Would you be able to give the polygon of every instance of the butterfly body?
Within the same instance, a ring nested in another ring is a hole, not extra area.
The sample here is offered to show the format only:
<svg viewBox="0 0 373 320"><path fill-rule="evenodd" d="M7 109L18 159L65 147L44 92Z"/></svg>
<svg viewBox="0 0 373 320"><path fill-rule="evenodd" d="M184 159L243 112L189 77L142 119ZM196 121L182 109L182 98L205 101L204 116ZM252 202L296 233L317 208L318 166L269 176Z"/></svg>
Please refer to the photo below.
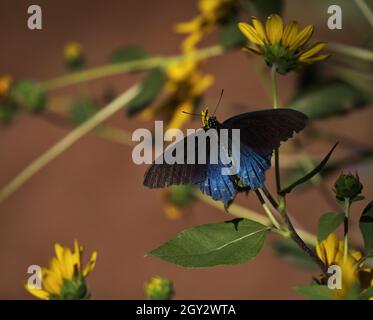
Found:
<svg viewBox="0 0 373 320"><path fill-rule="evenodd" d="M162 188L174 184L195 184L204 193L210 196L215 200L222 201L226 208L240 190L255 190L261 187L265 179L265 171L270 168L270 160L274 149L278 148L281 142L286 140L292 136L294 132L298 132L305 127L306 116L302 113L288 109L269 109L241 114L228 119L221 123L213 116L209 117L207 110L202 112L202 126L204 131L211 131L219 137L222 129L229 130L229 147L219 143L219 149L231 159L231 163L225 163L219 156L218 163L212 163L208 157L206 164L197 163L169 164L165 163L159 164L153 163L145 173L144 184L151 188ZM222 169L230 167L234 163L239 163L236 173L227 175L222 173ZM184 150L187 151L187 139L196 137L189 136L178 142L184 144ZM239 140L232 140L232 132L239 129ZM239 143L239 155L232 153L232 146ZM202 152L208 153L208 150L199 150L196 146L196 155Z"/></svg>

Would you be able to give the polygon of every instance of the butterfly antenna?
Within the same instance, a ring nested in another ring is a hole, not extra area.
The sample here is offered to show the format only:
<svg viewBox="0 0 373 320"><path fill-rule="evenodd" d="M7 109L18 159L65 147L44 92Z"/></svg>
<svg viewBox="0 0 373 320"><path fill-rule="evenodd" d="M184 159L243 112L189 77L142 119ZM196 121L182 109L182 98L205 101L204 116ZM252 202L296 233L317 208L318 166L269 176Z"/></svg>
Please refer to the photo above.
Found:
<svg viewBox="0 0 373 320"><path fill-rule="evenodd" d="M221 92L220 97L213 113L212 116L214 116L219 106L222 99L224 93L224 89L222 89Z"/></svg>
<svg viewBox="0 0 373 320"><path fill-rule="evenodd" d="M200 117L201 115L200 114L185 112L187 111L182 111L182 113L194 116L196 116Z"/></svg>

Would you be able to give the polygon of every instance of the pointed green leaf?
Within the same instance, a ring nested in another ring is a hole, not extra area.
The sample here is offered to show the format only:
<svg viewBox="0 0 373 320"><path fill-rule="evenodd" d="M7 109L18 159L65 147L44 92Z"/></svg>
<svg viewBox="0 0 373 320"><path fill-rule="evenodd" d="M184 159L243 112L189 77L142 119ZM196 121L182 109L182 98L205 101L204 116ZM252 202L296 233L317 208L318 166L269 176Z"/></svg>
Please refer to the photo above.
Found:
<svg viewBox="0 0 373 320"><path fill-rule="evenodd" d="M309 285L307 286L299 286L294 288L295 291L301 294L307 298L307 299L314 300L329 300L333 299L332 296L332 291L325 285Z"/></svg>
<svg viewBox="0 0 373 320"><path fill-rule="evenodd" d="M112 54L110 58L110 63L122 63L149 58L150 56L143 48L135 46L128 46L119 49Z"/></svg>
<svg viewBox="0 0 373 320"><path fill-rule="evenodd" d="M141 111L145 108L150 105L153 100L157 97L161 90L163 86L165 79L164 72L160 69L155 69L150 72L141 85L140 91L137 96L136 96L128 103L126 108L128 115L133 115Z"/></svg>
<svg viewBox="0 0 373 320"><path fill-rule="evenodd" d="M79 99L74 101L71 106L70 113L71 121L72 121L74 125L79 125L86 121L87 120L95 114L97 110L96 105L92 99L88 98L81 98Z"/></svg>
<svg viewBox="0 0 373 320"><path fill-rule="evenodd" d="M169 262L190 268L199 268L230 264L237 264L245 262L256 257L262 247L269 228L257 222L245 219L237 219L231 221L197 226L183 231L175 237L156 249L150 252L147 256L156 257Z"/></svg>
<svg viewBox="0 0 373 320"><path fill-rule="evenodd" d="M290 185L279 192L282 196L286 195L286 194L291 192L295 187L306 182L321 171L327 163L334 150L338 144L339 143L336 143L325 157L314 169L304 176Z"/></svg>
<svg viewBox="0 0 373 320"><path fill-rule="evenodd" d="M336 212L328 212L321 216L318 223L317 234L318 242L320 242L325 239L327 238L327 236L335 230L343 223L344 219L344 214Z"/></svg>
<svg viewBox="0 0 373 320"><path fill-rule="evenodd" d="M308 90L304 90L300 93L291 101L287 105L287 107L302 112L307 115L310 120L325 118L346 113L367 105L372 101L372 96L349 84L341 81L332 80L325 83L320 83L309 88Z"/></svg>
<svg viewBox="0 0 373 320"><path fill-rule="evenodd" d="M363 300L368 300L372 298L373 298L373 286L370 287L364 290L360 293L360 299Z"/></svg>
<svg viewBox="0 0 373 320"><path fill-rule="evenodd" d="M365 255L370 257L373 256L373 201L371 201L366 207L363 211L362 216L361 214L359 225L364 239Z"/></svg>

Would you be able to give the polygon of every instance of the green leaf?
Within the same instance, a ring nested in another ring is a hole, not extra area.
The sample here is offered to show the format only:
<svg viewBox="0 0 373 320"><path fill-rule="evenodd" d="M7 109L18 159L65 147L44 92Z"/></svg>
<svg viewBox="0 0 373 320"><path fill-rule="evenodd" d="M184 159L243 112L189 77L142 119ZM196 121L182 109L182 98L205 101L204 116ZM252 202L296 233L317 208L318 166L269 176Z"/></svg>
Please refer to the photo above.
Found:
<svg viewBox="0 0 373 320"><path fill-rule="evenodd" d="M327 163L334 150L338 144L338 142L337 142L325 157L314 169L304 176L287 187L280 191L279 194L283 196L290 192L297 186L306 182L321 171Z"/></svg>
<svg viewBox="0 0 373 320"><path fill-rule="evenodd" d="M46 95L42 87L38 84L29 80L23 80L16 82L13 86L11 90L11 96L15 102L24 107L30 111L35 112L41 111L45 107L46 99Z"/></svg>
<svg viewBox="0 0 373 320"><path fill-rule="evenodd" d="M290 263L303 268L315 268L316 266L312 259L303 251L292 241L288 239L281 239L273 242L273 248L276 254Z"/></svg>
<svg viewBox="0 0 373 320"><path fill-rule="evenodd" d="M245 262L256 257L262 247L268 231L268 227L251 220L243 219L235 219L235 220L211 224L200 225L183 231L175 237L156 249L147 254L147 256L156 257L175 264L190 268L195 268L210 267L219 265L236 264Z"/></svg>
<svg viewBox="0 0 373 320"><path fill-rule="evenodd" d="M259 17L265 22L268 17L270 15L275 13L280 14L283 9L285 3L281 0L246 0L246 2L248 2L249 7L253 12L254 10L254 15L258 16Z"/></svg>
<svg viewBox="0 0 373 320"><path fill-rule="evenodd" d="M299 162L296 162L292 167L286 168L283 181L283 185L288 185L301 178L308 173L307 170L303 164ZM298 190L302 190L313 185L313 181L309 180L303 184L298 187Z"/></svg>
<svg viewBox="0 0 373 320"><path fill-rule="evenodd" d="M364 241L365 253L366 256L373 256L373 201L371 201L366 207L363 211L362 215L361 215L359 223L360 229L362 233Z"/></svg>
<svg viewBox="0 0 373 320"><path fill-rule="evenodd" d="M161 90L163 86L165 79L164 72L160 69L155 69L150 72L141 85L140 91L137 96L136 96L128 103L126 108L128 115L134 115L150 105L153 100L157 97Z"/></svg>
<svg viewBox="0 0 373 320"><path fill-rule="evenodd" d="M304 296L308 299L313 300L332 300L332 291L325 285L309 285L307 286L299 286L294 288L296 292L303 295Z"/></svg>
<svg viewBox="0 0 373 320"><path fill-rule="evenodd" d="M373 297L373 286L370 287L364 290L360 293L360 299L363 300L368 300L368 299Z"/></svg>
<svg viewBox="0 0 373 320"><path fill-rule="evenodd" d="M246 41L246 39L242 33L239 29L237 23L237 21L233 21L233 22L228 24L223 28L222 33L221 33L219 38L219 42L223 47L228 49L230 48L234 48L243 46Z"/></svg>
<svg viewBox="0 0 373 320"><path fill-rule="evenodd" d="M372 96L354 87L350 84L340 81L332 80L325 83L320 83L309 88L308 90L304 90L288 103L286 107L305 113L311 121L312 120L331 117L349 112L364 106L373 100Z"/></svg>
<svg viewBox="0 0 373 320"><path fill-rule="evenodd" d="M70 111L70 116L72 121L74 125L79 125L86 121L87 120L95 114L97 110L95 103L91 99L87 98L80 98L72 103Z"/></svg>
<svg viewBox="0 0 373 320"><path fill-rule="evenodd" d="M14 118L17 112L17 106L14 101L12 101L8 99L4 100L6 101L0 101L0 121L4 123L10 123Z"/></svg>
<svg viewBox="0 0 373 320"><path fill-rule="evenodd" d="M344 219L344 214L336 212L330 212L323 214L320 218L318 223L317 234L318 242L320 242L325 239L327 238L327 236L335 230L343 223Z"/></svg>
<svg viewBox="0 0 373 320"><path fill-rule="evenodd" d="M150 57L150 56L143 48L135 46L128 46L121 48L114 52L109 59L110 63L116 64L117 63L124 63L132 61L145 59Z"/></svg>

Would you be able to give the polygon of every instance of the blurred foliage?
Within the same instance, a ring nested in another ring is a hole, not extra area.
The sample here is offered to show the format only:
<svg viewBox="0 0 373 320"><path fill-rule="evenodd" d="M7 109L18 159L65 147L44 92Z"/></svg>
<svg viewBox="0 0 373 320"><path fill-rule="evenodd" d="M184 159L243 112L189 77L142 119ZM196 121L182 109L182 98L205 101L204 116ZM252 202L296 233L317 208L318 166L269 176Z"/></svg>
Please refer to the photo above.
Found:
<svg viewBox="0 0 373 320"><path fill-rule="evenodd" d="M136 46L126 46L124 47L119 49L114 52L111 56L109 60L110 63L124 63L132 61L137 61L145 59L150 57L150 56L143 48Z"/></svg>
<svg viewBox="0 0 373 320"><path fill-rule="evenodd" d="M20 105L30 111L34 112L38 112L43 110L45 106L47 99L46 94L43 89L39 84L29 80L19 80L14 83L11 90L11 97L15 103Z"/></svg>
<svg viewBox="0 0 373 320"><path fill-rule="evenodd" d="M79 125L81 124L93 116L97 111L97 107L95 103L91 98L86 97L74 100L71 106L70 113L71 120L74 125Z"/></svg>
<svg viewBox="0 0 373 320"><path fill-rule="evenodd" d="M362 91L348 83L338 80L330 80L309 87L294 97L291 101L287 103L287 107L304 113L312 120L322 119L347 113L368 105L373 99L372 95Z"/></svg>
<svg viewBox="0 0 373 320"><path fill-rule="evenodd" d="M292 241L288 239L281 239L273 242L273 249L277 255L279 257L284 259L290 263L303 268L310 268L314 269L316 267L315 264L310 257L306 254Z"/></svg>
<svg viewBox="0 0 373 320"><path fill-rule="evenodd" d="M162 88L165 81L164 71L160 69L155 69L149 72L149 73L141 85L140 91L136 97L127 104L126 109L128 115L135 115L141 111L145 108L150 106L152 102L156 99Z"/></svg>
<svg viewBox="0 0 373 320"><path fill-rule="evenodd" d="M257 16L262 20L264 20L269 16L274 13L281 14L281 13L284 8L284 1L282 0L242 0L243 4L252 14Z"/></svg>

